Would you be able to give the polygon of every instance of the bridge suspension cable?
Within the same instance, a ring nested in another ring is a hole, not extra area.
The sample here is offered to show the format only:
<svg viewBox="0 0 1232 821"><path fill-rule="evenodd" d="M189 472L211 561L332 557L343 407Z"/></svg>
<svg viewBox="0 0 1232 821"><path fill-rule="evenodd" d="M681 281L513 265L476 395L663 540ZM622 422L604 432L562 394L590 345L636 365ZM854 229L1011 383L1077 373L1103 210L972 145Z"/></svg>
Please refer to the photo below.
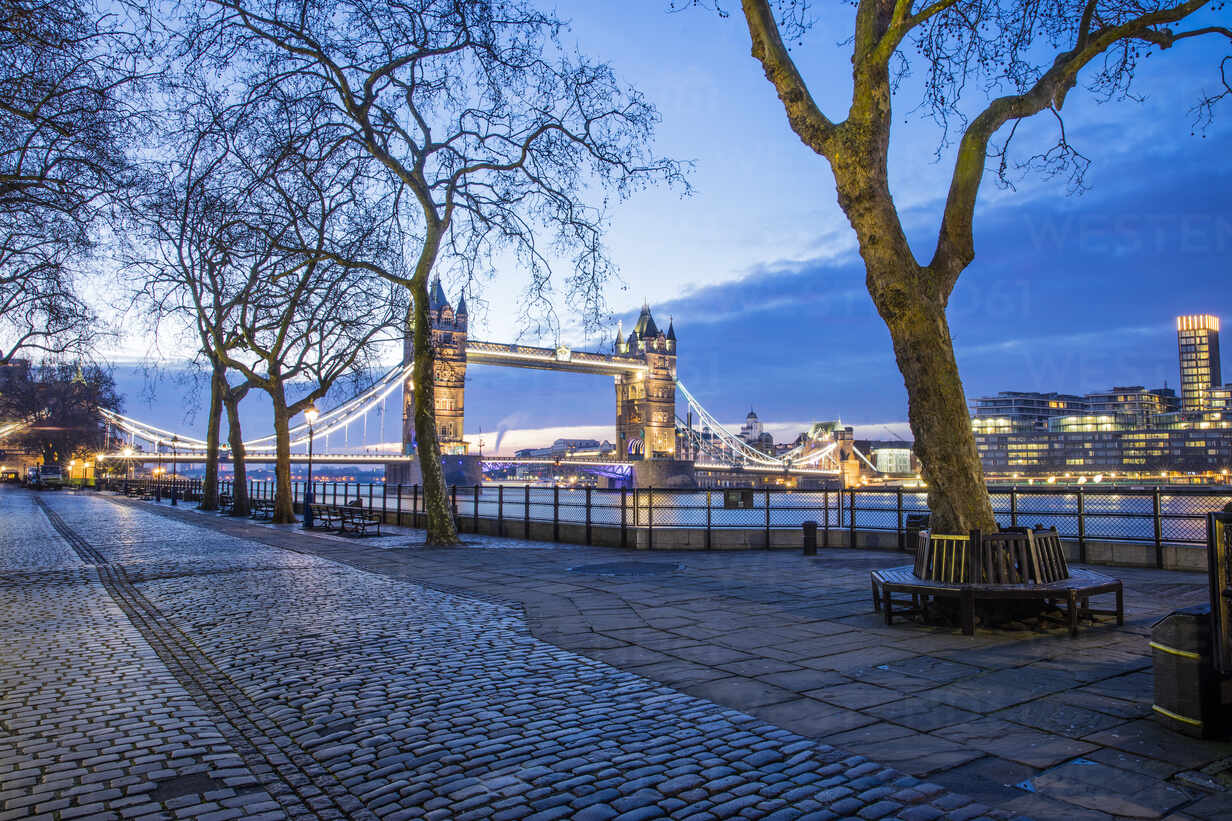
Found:
<svg viewBox="0 0 1232 821"><path fill-rule="evenodd" d="M711 439L703 446L708 449L717 445L737 458L754 464L777 467L786 467L786 462L753 447L730 431L702 406L678 379L676 385L677 389L683 396L701 424L711 430ZM699 434L697 437L699 441L705 438ZM689 436L695 435L690 431Z"/></svg>
<svg viewBox="0 0 1232 821"><path fill-rule="evenodd" d="M314 434L320 436L342 429L368 413L402 385L403 380L410 377L412 365L395 367L365 391L320 415L313 426ZM173 439L187 450L204 450L207 444L204 440L154 426L137 419L106 409L100 409L101 415L115 427L135 437L156 443L170 443ZM271 449L276 442L276 435L272 434L244 441L245 450L261 451ZM291 427L289 431L292 447L308 443L308 426L306 422ZM220 442L220 449L229 450L229 443Z"/></svg>

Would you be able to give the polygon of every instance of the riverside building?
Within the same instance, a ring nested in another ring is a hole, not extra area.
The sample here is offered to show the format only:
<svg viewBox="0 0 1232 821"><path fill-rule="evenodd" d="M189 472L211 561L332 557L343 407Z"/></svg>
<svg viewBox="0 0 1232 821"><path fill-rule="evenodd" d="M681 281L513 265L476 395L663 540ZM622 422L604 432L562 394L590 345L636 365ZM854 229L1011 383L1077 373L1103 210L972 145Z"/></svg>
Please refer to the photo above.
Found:
<svg viewBox="0 0 1232 821"><path fill-rule="evenodd" d="M1222 385L1218 344L1219 318L1208 315L1177 317L1182 395L1168 388L1148 389L1142 386L1122 386L1081 396L1055 393L1006 392L974 400L972 426L985 471L991 480L1080 479L1090 478L1227 482L1232 468L1232 385Z"/></svg>

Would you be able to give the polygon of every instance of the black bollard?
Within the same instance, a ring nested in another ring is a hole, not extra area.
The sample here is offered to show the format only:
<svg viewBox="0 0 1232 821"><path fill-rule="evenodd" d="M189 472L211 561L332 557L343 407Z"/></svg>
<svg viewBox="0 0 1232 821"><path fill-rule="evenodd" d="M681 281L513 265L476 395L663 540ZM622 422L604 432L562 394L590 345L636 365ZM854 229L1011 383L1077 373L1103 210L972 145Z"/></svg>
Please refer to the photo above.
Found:
<svg viewBox="0 0 1232 821"><path fill-rule="evenodd" d="M803 531L803 555L808 556L813 556L817 555L817 540L818 522L809 520L802 523Z"/></svg>

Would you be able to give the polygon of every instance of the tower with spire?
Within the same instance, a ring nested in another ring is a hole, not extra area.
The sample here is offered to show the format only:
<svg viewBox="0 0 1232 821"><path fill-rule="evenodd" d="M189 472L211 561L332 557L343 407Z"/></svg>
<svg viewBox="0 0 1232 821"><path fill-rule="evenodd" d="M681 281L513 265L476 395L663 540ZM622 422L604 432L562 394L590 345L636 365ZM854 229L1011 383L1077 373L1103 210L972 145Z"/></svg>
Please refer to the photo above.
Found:
<svg viewBox="0 0 1232 821"><path fill-rule="evenodd" d="M615 380L617 407L617 432L619 453L625 458L637 459L676 458L677 448L675 429L675 388L677 353L677 342L672 319L665 333L657 326L648 303L644 302L640 315L633 329L625 337L620 324L613 345L615 355L643 360L647 366L644 372L616 375Z"/></svg>
<svg viewBox="0 0 1232 821"><path fill-rule="evenodd" d="M437 434L443 454L465 454L467 449L463 436L465 378L467 363L468 314L464 295L460 295L456 310L449 302L438 277L433 279L429 293L429 328L434 355L433 376L434 405ZM408 379L403 388L403 412L402 453L410 455L415 453L414 404L413 387ZM408 313L404 342L404 365L413 362L413 313Z"/></svg>

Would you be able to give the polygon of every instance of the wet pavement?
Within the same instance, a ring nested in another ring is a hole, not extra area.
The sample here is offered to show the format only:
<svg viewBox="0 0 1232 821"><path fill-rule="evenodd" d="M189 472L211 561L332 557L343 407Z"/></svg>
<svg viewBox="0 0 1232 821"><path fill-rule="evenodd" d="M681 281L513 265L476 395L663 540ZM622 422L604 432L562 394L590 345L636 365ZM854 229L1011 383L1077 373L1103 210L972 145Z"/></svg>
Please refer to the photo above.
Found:
<svg viewBox="0 0 1232 821"><path fill-rule="evenodd" d="M1085 627L1080 635L979 631L973 639L945 629L882 625L872 611L867 571L903 562L900 554L837 550L812 559L787 552L638 552L469 536L459 549L424 549L409 530L373 539L346 538L94 494L30 492L3 488L0 499L0 819L28 817L699 818L1227 817L1232 807L1220 779L1232 746L1183 738L1152 722L1149 624L1165 611L1205 599L1205 576L1125 569L1127 625Z"/></svg>

